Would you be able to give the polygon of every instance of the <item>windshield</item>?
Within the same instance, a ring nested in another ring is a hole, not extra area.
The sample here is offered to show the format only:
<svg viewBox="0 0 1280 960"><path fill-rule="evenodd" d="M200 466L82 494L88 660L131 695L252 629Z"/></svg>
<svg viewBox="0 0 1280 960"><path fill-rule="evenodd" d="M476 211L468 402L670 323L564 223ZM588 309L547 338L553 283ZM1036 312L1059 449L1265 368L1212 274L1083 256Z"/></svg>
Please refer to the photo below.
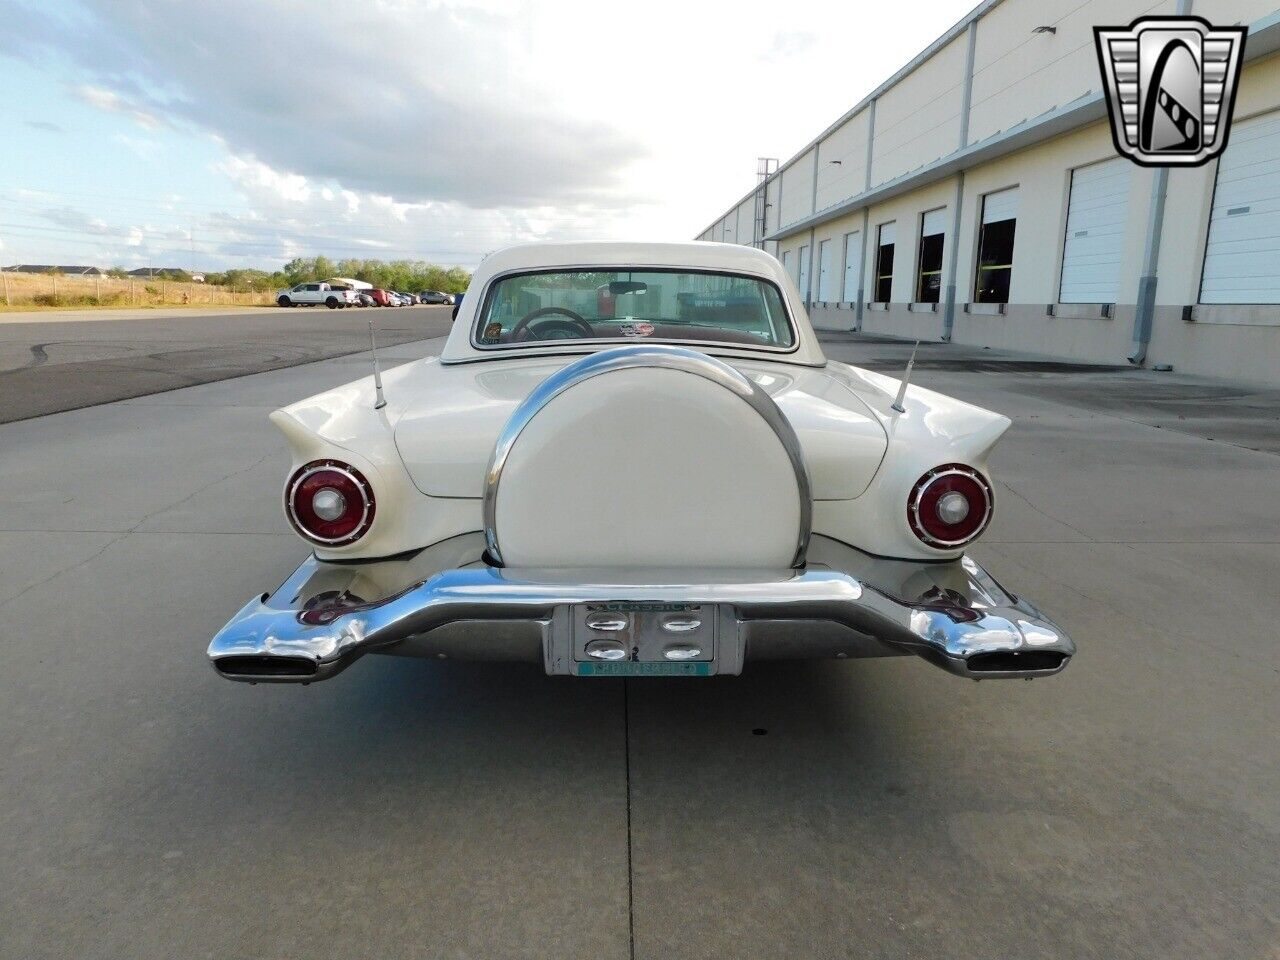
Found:
<svg viewBox="0 0 1280 960"><path fill-rule="evenodd" d="M795 345L793 330L777 287L769 281L739 275L655 269L595 271L546 271L508 276L494 283L475 327L475 344L480 347L537 344L547 341L638 340L684 341L785 349Z"/></svg>

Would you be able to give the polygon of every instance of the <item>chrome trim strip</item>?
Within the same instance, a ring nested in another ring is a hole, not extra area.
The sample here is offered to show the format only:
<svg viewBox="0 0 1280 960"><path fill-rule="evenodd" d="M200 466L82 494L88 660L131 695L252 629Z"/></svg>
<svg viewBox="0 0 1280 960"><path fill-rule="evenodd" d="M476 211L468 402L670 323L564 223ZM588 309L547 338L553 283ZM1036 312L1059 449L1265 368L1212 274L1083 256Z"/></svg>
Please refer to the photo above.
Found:
<svg viewBox="0 0 1280 960"><path fill-rule="evenodd" d="M726 388L750 404L772 429L782 444L793 466L799 495L800 518L798 543L792 560L792 567L803 566L811 533L812 519L812 499L811 488L799 441L788 420L769 395L749 378L724 361L688 348L659 344L646 344L621 347L592 354L570 364L549 376L520 403L500 432L486 471L483 504L484 531L487 551L493 561L502 566L503 561L495 529L497 492L505 463L516 440L535 415L554 398L570 388L597 375L624 369L653 368L677 370L699 376Z"/></svg>
<svg viewBox="0 0 1280 960"><path fill-rule="evenodd" d="M812 568L802 571L687 570L619 572L612 578L600 571L530 571L480 567L450 568L380 600L334 609L332 616L307 616L316 612L296 589L326 565L310 557L274 596L253 599L212 640L207 655L226 678L251 682L311 682L332 676L369 651L389 651L410 638L424 638L434 630L469 621L518 623L540 628L551 623L562 608L583 603L719 604L742 628L754 625L834 622L897 652L915 654L954 674L974 679L1048 676L1061 671L1077 649L1069 637L1030 603L1009 594L969 557L961 561L964 582L954 589L909 601L893 596L843 571ZM970 659L984 654L1056 654L1052 667L985 670L970 668ZM480 630L473 641L476 657L483 659L493 631ZM315 664L314 672L272 670L299 661ZM256 661L264 666L260 673L243 668Z"/></svg>

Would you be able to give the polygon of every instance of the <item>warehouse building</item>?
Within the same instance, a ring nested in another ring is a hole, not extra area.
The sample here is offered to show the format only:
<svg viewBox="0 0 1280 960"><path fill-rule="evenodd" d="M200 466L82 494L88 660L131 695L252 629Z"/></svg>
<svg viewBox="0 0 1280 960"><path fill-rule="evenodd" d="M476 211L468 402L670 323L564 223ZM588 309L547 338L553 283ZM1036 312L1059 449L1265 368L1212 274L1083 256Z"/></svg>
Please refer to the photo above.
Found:
<svg viewBox="0 0 1280 960"><path fill-rule="evenodd" d="M979 345L1099 362L1169 365L1182 372L1280 384L1280 55L1280 6L1273 0L987 0L793 157L762 174L760 184L699 235L698 239L760 246L780 257L795 281L817 327ZM1138 16L1190 14L1223 26L1249 26L1228 149L1201 167L1160 170L1139 166L1117 154L1109 123L1092 27L1126 25Z"/></svg>

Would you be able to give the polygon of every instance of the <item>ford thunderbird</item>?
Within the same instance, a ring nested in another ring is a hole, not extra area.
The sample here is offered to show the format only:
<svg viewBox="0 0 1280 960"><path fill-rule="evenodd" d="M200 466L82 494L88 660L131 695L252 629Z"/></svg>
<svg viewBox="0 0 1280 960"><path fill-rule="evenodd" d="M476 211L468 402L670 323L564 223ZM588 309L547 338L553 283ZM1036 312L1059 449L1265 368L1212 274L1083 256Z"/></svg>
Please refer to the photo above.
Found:
<svg viewBox="0 0 1280 960"><path fill-rule="evenodd" d="M1035 678L1059 673L1075 652L1071 639L1031 603L1005 589L966 552L991 524L996 497L987 458L1011 422L999 414L825 356L794 284L776 258L753 248L706 243L521 245L489 256L479 267L440 354L374 374L271 413L293 456L282 494L285 517L311 553L280 587L253 599L213 638L207 653L218 674L236 681L307 683L331 677L368 654L541 663L548 674L584 677L739 674L748 660L914 655L965 678Z"/></svg>

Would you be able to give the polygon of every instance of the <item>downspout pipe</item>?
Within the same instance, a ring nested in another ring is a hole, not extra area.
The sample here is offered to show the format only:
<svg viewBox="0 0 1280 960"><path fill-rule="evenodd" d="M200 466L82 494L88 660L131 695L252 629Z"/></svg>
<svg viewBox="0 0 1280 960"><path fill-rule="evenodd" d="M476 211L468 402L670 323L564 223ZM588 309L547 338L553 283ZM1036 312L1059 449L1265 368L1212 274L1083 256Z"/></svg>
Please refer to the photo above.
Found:
<svg viewBox="0 0 1280 960"><path fill-rule="evenodd" d="M869 208L864 207L860 237L860 244L859 267L856 312L855 332L862 330L864 315L864 308L866 292L865 285L865 272L868 241L869 219Z"/></svg>
<svg viewBox="0 0 1280 960"><path fill-rule="evenodd" d="M1133 334L1133 348L1127 359L1135 366L1143 366L1146 361L1148 348L1151 340L1158 279L1158 265L1162 235L1169 172L1167 168L1157 168L1153 177L1142 272L1139 279Z"/></svg>
<svg viewBox="0 0 1280 960"><path fill-rule="evenodd" d="M866 292L865 285L869 222L869 207L864 207L861 234L861 248L859 261L858 300L856 307L854 331L861 331L863 327ZM869 107L865 164L864 191L870 189L872 178L872 166L874 158L874 144L878 98L872 98Z"/></svg>
<svg viewBox="0 0 1280 960"><path fill-rule="evenodd" d="M959 244L962 206L964 194L965 173L962 168L957 174L953 206L952 227L949 242L948 282L945 293L942 342L951 342L954 331L957 301L957 279ZM974 20L968 26L966 61L958 141L958 149L963 150L968 144L978 20Z"/></svg>
<svg viewBox="0 0 1280 960"><path fill-rule="evenodd" d="M1169 169L1162 167L1156 169L1152 185L1142 271L1139 280L1133 335L1133 347L1128 359L1131 364L1142 367L1145 363L1152 334L1154 313L1158 281L1158 265L1164 222L1165 203L1167 194ZM1177 16L1187 16L1191 12L1192 0L1178 0Z"/></svg>
<svg viewBox="0 0 1280 960"><path fill-rule="evenodd" d="M961 211L964 193L965 174L962 170L957 173L955 194L953 204L953 212L948 263L948 282L945 293L943 330L942 342L951 342L954 330L957 301L957 278Z"/></svg>

